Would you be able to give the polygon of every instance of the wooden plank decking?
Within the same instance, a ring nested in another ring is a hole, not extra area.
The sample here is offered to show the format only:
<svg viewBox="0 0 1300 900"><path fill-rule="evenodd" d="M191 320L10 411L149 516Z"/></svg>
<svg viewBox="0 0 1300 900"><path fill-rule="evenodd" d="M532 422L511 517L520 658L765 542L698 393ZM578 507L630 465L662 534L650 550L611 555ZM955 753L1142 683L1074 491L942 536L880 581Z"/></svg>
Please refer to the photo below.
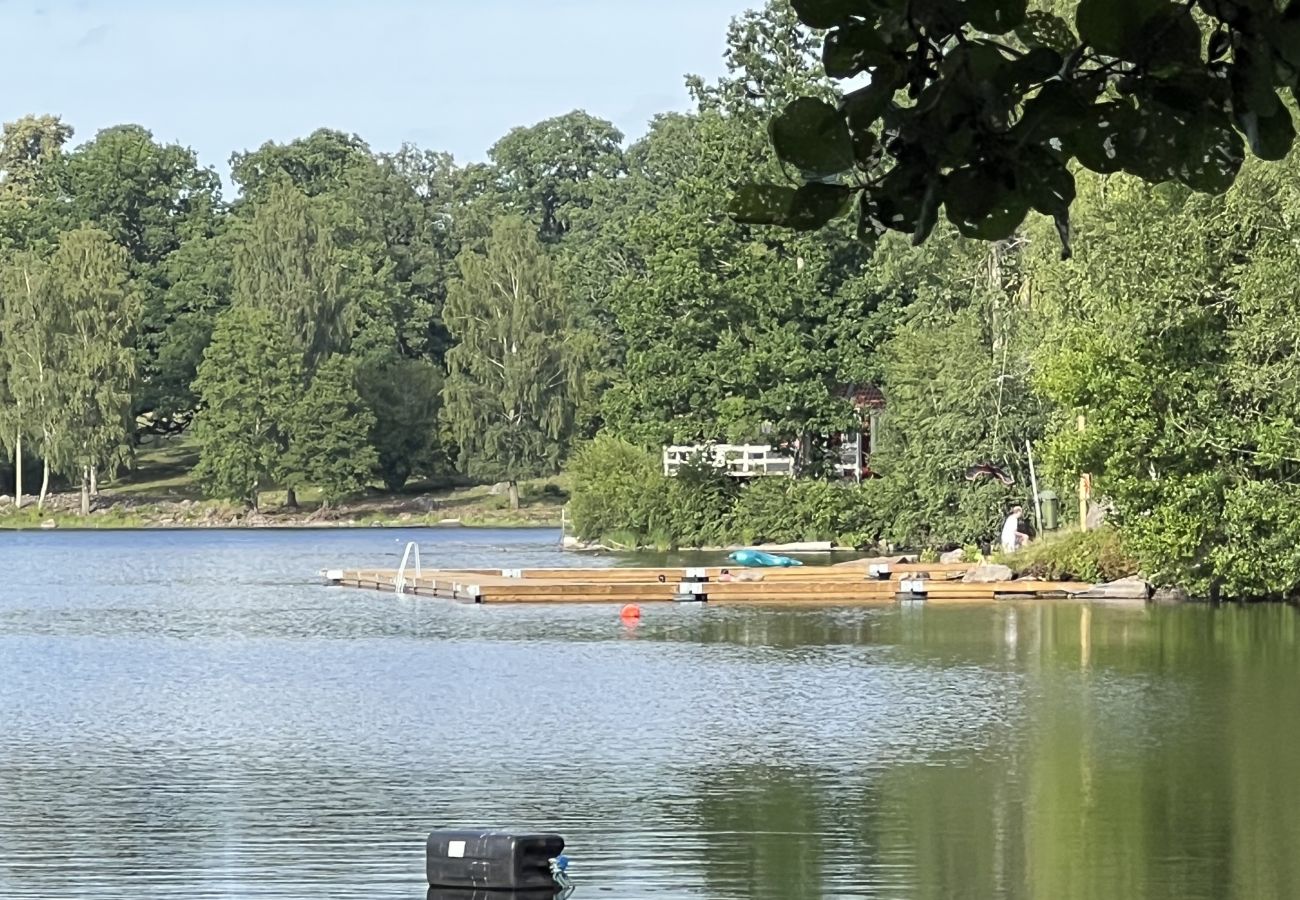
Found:
<svg viewBox="0 0 1300 900"><path fill-rule="evenodd" d="M809 566L785 569L695 568L614 568L483 570L423 570L419 576L390 569L366 570L333 570L325 574L329 582L338 586L396 592L400 593L474 603L673 603L692 593L712 604L753 603L845 605L886 605L910 598L939 603L993 602L1002 599L1043 598L1067 599L1093 585L1023 580L968 585L960 579L970 568L960 564L897 564L875 573L861 569Z"/></svg>

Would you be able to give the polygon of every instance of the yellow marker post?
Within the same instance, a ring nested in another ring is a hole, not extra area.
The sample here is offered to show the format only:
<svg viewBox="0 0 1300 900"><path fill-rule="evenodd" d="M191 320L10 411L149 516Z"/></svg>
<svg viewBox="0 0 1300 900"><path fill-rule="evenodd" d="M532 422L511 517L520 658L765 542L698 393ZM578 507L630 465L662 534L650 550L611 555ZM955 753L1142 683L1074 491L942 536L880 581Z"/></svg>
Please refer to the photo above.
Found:
<svg viewBox="0 0 1300 900"><path fill-rule="evenodd" d="M1079 490L1080 530L1085 532L1089 529L1087 523L1088 503L1090 492L1090 475L1082 472L1080 476ZM1079 415L1077 419L1077 428L1079 432L1084 432L1086 423L1085 416Z"/></svg>

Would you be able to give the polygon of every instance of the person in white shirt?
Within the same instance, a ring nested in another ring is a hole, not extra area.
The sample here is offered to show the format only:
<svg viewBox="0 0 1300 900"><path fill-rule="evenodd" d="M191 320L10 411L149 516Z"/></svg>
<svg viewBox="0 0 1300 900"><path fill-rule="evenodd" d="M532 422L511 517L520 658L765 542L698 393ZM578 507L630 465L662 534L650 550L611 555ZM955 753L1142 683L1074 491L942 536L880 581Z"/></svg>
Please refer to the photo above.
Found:
<svg viewBox="0 0 1300 900"><path fill-rule="evenodd" d="M1020 518L1023 512L1022 507L1018 505L1012 508L1002 527L1001 534L1001 545L1004 552L1012 553L1019 549L1027 540L1027 536L1021 533L1019 529Z"/></svg>

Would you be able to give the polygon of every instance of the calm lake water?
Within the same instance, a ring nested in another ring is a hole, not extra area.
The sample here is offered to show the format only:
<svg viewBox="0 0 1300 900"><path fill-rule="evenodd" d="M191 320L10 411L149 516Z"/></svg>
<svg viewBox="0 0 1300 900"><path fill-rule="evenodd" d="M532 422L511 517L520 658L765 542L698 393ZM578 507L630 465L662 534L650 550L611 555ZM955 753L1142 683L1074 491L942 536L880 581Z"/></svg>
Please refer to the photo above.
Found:
<svg viewBox="0 0 1300 900"><path fill-rule="evenodd" d="M624 628L614 608L467 607L321 586L317 571L340 565L395 566L406 539L420 539L426 564L522 567L576 562L556 552L556 532L372 530L293 532L37 533L0 535L0 898L145 898L424 898L423 835L435 825L517 825L565 834L582 898L685 900L934 898L1290 900L1300 895L1300 632L1293 608L1087 608L1073 605L815 610L649 607L639 628Z"/></svg>

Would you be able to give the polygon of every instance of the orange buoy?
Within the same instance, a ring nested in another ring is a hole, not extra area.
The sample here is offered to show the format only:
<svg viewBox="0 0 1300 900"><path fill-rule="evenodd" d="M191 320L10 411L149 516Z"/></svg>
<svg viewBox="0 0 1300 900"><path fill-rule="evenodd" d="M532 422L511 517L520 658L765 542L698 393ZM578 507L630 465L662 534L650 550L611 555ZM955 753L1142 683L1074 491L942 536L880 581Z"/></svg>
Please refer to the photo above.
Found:
<svg viewBox="0 0 1300 900"><path fill-rule="evenodd" d="M641 611L638 605L634 604L627 604L621 610L620 617L625 623L629 623L639 621L641 617Z"/></svg>

